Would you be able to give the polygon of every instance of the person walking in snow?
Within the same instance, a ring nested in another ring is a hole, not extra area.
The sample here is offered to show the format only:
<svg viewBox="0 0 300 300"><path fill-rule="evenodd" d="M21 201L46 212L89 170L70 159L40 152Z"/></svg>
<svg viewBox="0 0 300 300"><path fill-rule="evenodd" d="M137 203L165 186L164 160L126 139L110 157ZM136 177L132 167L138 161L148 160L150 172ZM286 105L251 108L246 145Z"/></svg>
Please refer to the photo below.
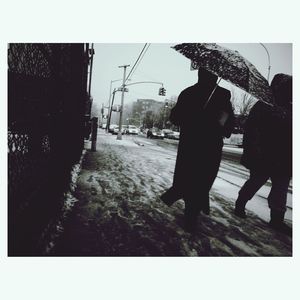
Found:
<svg viewBox="0 0 300 300"><path fill-rule="evenodd" d="M169 206L183 197L185 204L185 229L190 232L196 230L197 218L201 211L206 214L209 214L209 192L218 172L221 159L224 136L229 137L234 125L234 116L232 106L230 101L231 93L227 90L216 85L218 77L204 69L200 68L198 72L198 83L182 91L175 106L171 111L170 120L173 124L180 127L180 138L172 187L161 196L161 200Z"/></svg>
<svg viewBox="0 0 300 300"><path fill-rule="evenodd" d="M270 178L272 182L272 187L268 197L268 202L271 212L270 226L275 229L284 233L291 234L291 228L283 222L286 209L287 194L290 180L292 176L292 77L285 74L276 74L273 79L271 85L275 103L274 107L259 101L255 104L250 113L246 123L243 143L244 149L241 162L244 166L250 170L250 176L239 192L238 198L235 204L235 214L240 217L246 218L245 208L246 204L267 181Z"/></svg>

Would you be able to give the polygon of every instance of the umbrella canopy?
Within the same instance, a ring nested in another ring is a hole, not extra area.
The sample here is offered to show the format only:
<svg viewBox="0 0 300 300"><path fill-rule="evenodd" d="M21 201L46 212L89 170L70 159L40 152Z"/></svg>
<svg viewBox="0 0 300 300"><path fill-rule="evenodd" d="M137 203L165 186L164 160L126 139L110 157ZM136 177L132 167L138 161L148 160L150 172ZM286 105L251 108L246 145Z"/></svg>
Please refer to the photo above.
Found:
<svg viewBox="0 0 300 300"><path fill-rule="evenodd" d="M271 89L268 82L249 61L244 58L238 51L234 51L218 45L214 43L184 43L173 46L173 48L194 62L197 66L205 69L225 80L240 88L262 101L268 103L272 103L273 99Z"/></svg>
<svg viewBox="0 0 300 300"><path fill-rule="evenodd" d="M288 90L292 90L292 76L287 74L281 73L279 73L275 75L272 81L271 86L272 89L274 94L281 92L282 89Z"/></svg>

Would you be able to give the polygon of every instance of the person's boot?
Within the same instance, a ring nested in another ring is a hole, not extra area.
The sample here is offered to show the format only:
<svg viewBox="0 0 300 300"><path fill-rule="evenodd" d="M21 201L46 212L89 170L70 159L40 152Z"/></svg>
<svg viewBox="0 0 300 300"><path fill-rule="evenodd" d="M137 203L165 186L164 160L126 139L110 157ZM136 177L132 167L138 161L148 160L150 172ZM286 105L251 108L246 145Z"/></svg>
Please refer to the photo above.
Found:
<svg viewBox="0 0 300 300"><path fill-rule="evenodd" d="M196 232L197 226L197 218L190 218L186 219L185 217L184 226L184 230L187 232L192 234Z"/></svg>
<svg viewBox="0 0 300 300"><path fill-rule="evenodd" d="M181 197L178 193L176 193L174 188L172 186L171 188L161 195L160 198L166 205L170 207L171 206L178 200L182 198Z"/></svg>
<svg viewBox="0 0 300 300"><path fill-rule="evenodd" d="M198 215L199 215L193 207L193 206L185 201L184 220L184 228L186 232L191 233L195 233L197 228L197 223Z"/></svg>
<svg viewBox="0 0 300 300"><path fill-rule="evenodd" d="M170 207L170 205L171 207L173 203L177 201L174 198L170 197L170 193L168 193L168 191L164 193L160 196L160 198L166 205Z"/></svg>
<svg viewBox="0 0 300 300"><path fill-rule="evenodd" d="M235 203L235 207L234 211L235 215L241 218L246 218L245 206L246 206L247 201L246 201L239 196Z"/></svg>
<svg viewBox="0 0 300 300"><path fill-rule="evenodd" d="M287 235L292 236L292 228L285 223L284 220L284 214L286 213L279 211L271 210L271 219L269 223L270 227L274 229L279 232L283 233Z"/></svg>

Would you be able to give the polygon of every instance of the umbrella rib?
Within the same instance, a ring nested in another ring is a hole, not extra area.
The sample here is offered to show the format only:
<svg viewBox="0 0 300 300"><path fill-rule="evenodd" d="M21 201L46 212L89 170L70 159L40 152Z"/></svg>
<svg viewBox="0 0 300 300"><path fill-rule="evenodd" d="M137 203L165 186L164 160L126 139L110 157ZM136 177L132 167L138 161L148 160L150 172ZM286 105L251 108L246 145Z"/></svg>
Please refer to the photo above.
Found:
<svg viewBox="0 0 300 300"><path fill-rule="evenodd" d="M222 78L220 77L217 82L214 88L209 97L205 103L203 107L204 111L205 110L214 93L220 82Z"/></svg>

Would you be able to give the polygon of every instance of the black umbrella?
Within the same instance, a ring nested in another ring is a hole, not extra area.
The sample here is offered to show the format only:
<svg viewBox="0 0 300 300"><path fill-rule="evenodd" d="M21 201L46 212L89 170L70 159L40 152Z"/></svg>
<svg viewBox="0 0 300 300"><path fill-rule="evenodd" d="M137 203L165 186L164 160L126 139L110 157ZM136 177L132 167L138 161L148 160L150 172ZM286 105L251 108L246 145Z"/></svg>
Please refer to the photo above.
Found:
<svg viewBox="0 0 300 300"><path fill-rule="evenodd" d="M188 58L197 66L205 69L225 80L240 88L262 101L268 103L272 103L273 101L272 93L268 82L249 61L244 58L238 51L234 51L218 45L214 43L184 43L173 46L173 48Z"/></svg>

